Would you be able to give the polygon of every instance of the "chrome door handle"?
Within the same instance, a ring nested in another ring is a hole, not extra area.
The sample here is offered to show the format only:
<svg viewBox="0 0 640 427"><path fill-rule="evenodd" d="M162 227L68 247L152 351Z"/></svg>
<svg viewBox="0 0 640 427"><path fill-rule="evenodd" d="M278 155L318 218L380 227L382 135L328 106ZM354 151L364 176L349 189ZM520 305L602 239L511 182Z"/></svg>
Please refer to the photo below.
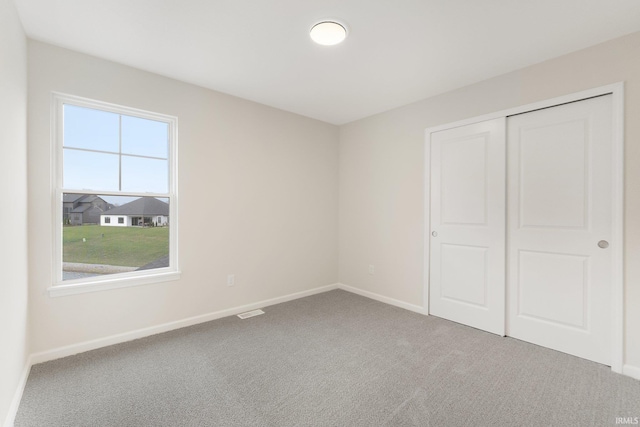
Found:
<svg viewBox="0 0 640 427"><path fill-rule="evenodd" d="M604 240L602 240L598 242L598 247L604 249L608 248L609 244L608 241Z"/></svg>
<svg viewBox="0 0 640 427"><path fill-rule="evenodd" d="M435 231L434 231L430 234L434 237L437 237L438 235L439 234Z"/></svg>

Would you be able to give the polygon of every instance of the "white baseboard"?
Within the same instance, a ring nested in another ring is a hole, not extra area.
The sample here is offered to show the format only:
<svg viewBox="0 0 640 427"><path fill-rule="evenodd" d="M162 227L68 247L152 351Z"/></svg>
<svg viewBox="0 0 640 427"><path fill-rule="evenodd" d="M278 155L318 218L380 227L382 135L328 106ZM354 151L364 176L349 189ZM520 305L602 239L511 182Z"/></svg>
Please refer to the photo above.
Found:
<svg viewBox="0 0 640 427"><path fill-rule="evenodd" d="M624 366L623 364L622 374L633 378L636 379L640 380L640 367L635 366L627 364L625 364Z"/></svg>
<svg viewBox="0 0 640 427"><path fill-rule="evenodd" d="M5 427L13 427L18 410L30 371L32 364L30 355L26 361L20 377L19 382L3 425Z"/></svg>
<svg viewBox="0 0 640 427"><path fill-rule="evenodd" d="M368 291L364 290L340 283L338 283L337 288L366 297L371 299L391 305L411 311L421 314L428 314L428 310L420 306L408 303Z"/></svg>
<svg viewBox="0 0 640 427"><path fill-rule="evenodd" d="M336 289L338 288L338 284L333 284L262 301L206 314L196 316L180 320L110 336L61 347L37 353L31 354L31 364L41 363L112 345L121 343L153 335L202 323L217 319L234 315L248 311L277 304Z"/></svg>
<svg viewBox="0 0 640 427"><path fill-rule="evenodd" d="M336 289L340 289L395 306L422 314L428 314L422 307L340 283L337 283L271 299L223 310L166 323L150 327L113 335L32 354L30 358L31 364L41 363L112 345L121 343L206 322L252 310L277 304Z"/></svg>

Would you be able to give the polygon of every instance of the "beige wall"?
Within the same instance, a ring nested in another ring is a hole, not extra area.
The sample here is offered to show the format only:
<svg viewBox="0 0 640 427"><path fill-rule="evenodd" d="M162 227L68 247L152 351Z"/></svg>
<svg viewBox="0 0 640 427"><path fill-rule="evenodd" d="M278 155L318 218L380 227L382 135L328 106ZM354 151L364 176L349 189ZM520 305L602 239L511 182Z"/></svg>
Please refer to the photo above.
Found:
<svg viewBox="0 0 640 427"><path fill-rule="evenodd" d="M27 293L27 225L26 221L27 203L27 78L27 41L16 11L11 0L0 0L0 101L0 183L0 191L5 201L0 212L0 269L2 276L0 283L0 425L4 422L20 380L20 376L25 366L28 350Z"/></svg>
<svg viewBox="0 0 640 427"><path fill-rule="evenodd" d="M107 61L38 42L29 41L29 143L30 309L32 325L32 352L38 352L307 290L337 282L338 206L338 127ZM179 252L182 277L180 281L53 298L44 291L51 285L50 126L50 97L52 90L175 116L179 119ZM226 287L226 276L235 273L235 287Z"/></svg>
<svg viewBox="0 0 640 427"><path fill-rule="evenodd" d="M340 282L416 305L423 305L423 202L423 160L424 130L428 127L443 124L625 80L625 178L626 182L625 199L625 314L626 323L625 344L625 363L640 368L640 239L640 102L640 32L489 80L342 126L340 130L340 235L339 256ZM375 275L368 275L368 264L375 264Z"/></svg>

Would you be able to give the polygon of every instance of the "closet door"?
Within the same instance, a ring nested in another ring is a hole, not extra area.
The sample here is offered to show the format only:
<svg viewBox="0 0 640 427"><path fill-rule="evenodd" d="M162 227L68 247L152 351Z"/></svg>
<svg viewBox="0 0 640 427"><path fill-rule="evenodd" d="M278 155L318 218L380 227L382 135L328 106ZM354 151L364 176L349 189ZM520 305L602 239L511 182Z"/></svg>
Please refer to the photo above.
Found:
<svg viewBox="0 0 640 427"><path fill-rule="evenodd" d="M505 311L505 119L497 119L437 132L431 134L430 235L430 263L429 270L430 288L429 308L430 314L504 336Z"/></svg>
<svg viewBox="0 0 640 427"><path fill-rule="evenodd" d="M611 343L611 272L612 254L608 244L612 235L612 168L612 118L611 95L595 98L515 116L508 118L508 247L508 281L509 307L507 332L510 336L601 363L610 365Z"/></svg>

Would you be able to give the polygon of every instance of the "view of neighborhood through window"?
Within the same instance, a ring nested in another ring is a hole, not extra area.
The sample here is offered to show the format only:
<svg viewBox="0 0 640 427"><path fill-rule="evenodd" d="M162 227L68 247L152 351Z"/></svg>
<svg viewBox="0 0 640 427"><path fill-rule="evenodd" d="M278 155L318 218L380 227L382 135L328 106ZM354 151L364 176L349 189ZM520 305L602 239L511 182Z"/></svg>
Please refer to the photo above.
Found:
<svg viewBox="0 0 640 427"><path fill-rule="evenodd" d="M169 125L165 122L68 104L63 105L62 178L62 279L66 281L89 277L169 267L170 261Z"/></svg>
<svg viewBox="0 0 640 427"><path fill-rule="evenodd" d="M63 281L106 274L123 273L169 266L169 204L167 199L148 197L130 197L80 194L63 194L63 207L70 208L72 215L63 215Z"/></svg>

